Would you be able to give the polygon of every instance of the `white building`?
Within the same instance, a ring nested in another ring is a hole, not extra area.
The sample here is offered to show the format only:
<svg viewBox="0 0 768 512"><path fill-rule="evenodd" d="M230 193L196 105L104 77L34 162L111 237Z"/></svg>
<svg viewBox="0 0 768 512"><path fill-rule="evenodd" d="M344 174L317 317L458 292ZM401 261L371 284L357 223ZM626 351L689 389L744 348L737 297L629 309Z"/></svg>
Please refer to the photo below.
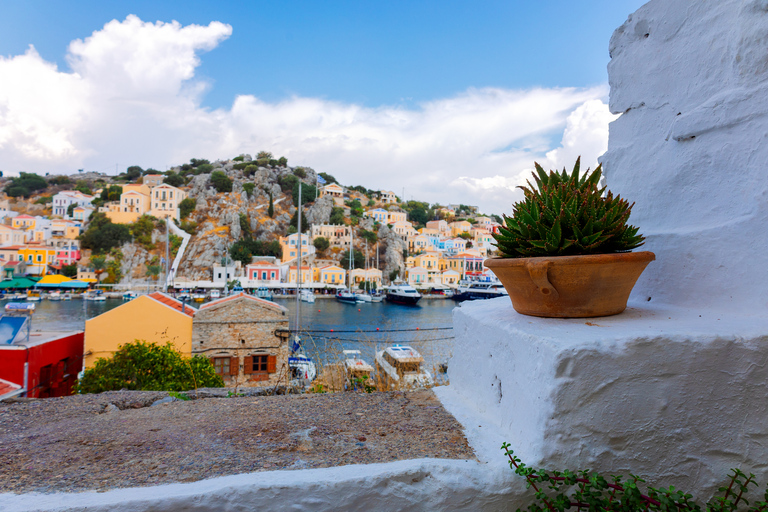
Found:
<svg viewBox="0 0 768 512"><path fill-rule="evenodd" d="M59 216L66 219L70 218L67 214L67 210L71 204L75 204L77 206L86 206L90 207L94 197L80 192L72 190L73 191L62 191L53 196L53 200L52 207L54 216Z"/></svg>

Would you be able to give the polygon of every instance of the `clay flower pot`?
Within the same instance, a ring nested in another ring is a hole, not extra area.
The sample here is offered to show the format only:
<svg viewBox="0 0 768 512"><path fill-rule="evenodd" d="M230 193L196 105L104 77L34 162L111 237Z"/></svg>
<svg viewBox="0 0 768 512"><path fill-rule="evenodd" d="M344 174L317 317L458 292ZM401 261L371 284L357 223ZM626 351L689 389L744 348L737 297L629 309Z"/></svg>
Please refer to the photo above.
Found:
<svg viewBox="0 0 768 512"><path fill-rule="evenodd" d="M648 251L574 256L552 256L525 258L491 258L484 261L485 266L491 269L500 280L509 294L515 310L521 314L543 317L578 318L616 315L624 311L632 288L647 265L655 259L655 254Z"/></svg>

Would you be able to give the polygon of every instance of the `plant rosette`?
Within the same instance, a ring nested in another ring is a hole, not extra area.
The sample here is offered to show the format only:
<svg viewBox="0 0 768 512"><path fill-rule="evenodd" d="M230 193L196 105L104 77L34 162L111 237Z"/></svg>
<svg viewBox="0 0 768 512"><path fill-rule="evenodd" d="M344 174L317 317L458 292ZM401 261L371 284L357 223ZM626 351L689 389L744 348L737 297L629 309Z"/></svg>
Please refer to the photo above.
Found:
<svg viewBox="0 0 768 512"><path fill-rule="evenodd" d="M501 257L486 259L484 263L501 281L508 293L516 311L522 314L543 317L578 318L616 315L624 311L631 291L646 266L656 258L653 252L628 252L643 244L644 238L637 233L638 228L627 224L632 207L627 201L598 186L601 175L601 165L590 174L579 175L580 162L578 158L572 173L546 172L536 163L535 186L522 187L526 198L515 205L512 217L504 217L504 224L494 236Z"/></svg>

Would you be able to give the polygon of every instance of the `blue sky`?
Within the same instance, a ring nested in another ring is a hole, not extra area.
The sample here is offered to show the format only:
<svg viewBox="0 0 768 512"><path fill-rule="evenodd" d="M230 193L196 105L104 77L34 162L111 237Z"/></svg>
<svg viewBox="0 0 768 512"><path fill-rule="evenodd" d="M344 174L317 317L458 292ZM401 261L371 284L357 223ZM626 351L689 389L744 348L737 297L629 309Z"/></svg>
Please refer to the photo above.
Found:
<svg viewBox="0 0 768 512"><path fill-rule="evenodd" d="M0 169L68 172L80 165L93 170L136 163L161 169L192 157L225 158L233 151L251 152L266 149L289 156L289 161L339 175L344 183L386 188L386 165L404 169L401 180L416 172L433 174L410 183L414 196L436 201L435 184L452 185L443 202L456 202L456 194L480 198L486 189L510 189L535 158L544 159L563 142L569 129L596 131L586 123L600 107L589 101L606 100L609 35L644 2L624 0L586 2L545 1L541 2L128 2L0 2L0 72L38 76L38 81L62 82L57 91L37 90L38 97L71 92L51 101L35 123L37 141L44 146L40 151L13 152L3 130L29 138L27 103L13 96L30 85L0 86L0 104L14 105L9 115L0 118ZM114 80L134 80L135 66L107 72L105 61L128 62L139 57L130 51L134 44L179 86L170 93L155 81L120 92L133 105L157 101L155 110L147 109L143 123L157 123L156 113L179 100L177 109L165 119L189 116L213 130L218 121L229 128L226 137L181 145L179 125L169 126L149 139L99 127L94 111L115 108L112 118L129 116L141 126L140 114L116 97L94 100L93 89L121 89ZM457 126L472 122L515 133L488 144L467 148L443 160L428 151L445 152L445 140L464 141L466 136L445 129L453 120ZM195 56L178 61L195 68L192 74L173 75L179 63L168 64L168 53L178 48L163 36L156 39L151 24L179 22L175 35L186 41L182 28L194 25L209 28L209 34L179 45ZM95 37L76 71L71 66L70 42L99 33L120 32L119 26L104 27L113 19L132 31L118 36L119 45L98 47ZM536 113L523 108L535 96L541 104L543 122L531 122ZM38 51L37 67L21 61L30 44ZM74 102L57 119L49 119L51 108ZM42 63L57 65L56 74L39 70ZM127 24L126 17L132 13L145 25ZM532 125L528 133L510 128L520 123ZM395 152L391 160L382 164L380 155ZM210 28L218 20L231 31ZM421 149L405 142L423 138ZM192 147L208 153L185 155ZM102 51L112 52L111 57L98 61ZM63 119L78 118L76 128ZM244 100L239 109L234 100L240 95ZM483 161L470 173L473 161Z"/></svg>

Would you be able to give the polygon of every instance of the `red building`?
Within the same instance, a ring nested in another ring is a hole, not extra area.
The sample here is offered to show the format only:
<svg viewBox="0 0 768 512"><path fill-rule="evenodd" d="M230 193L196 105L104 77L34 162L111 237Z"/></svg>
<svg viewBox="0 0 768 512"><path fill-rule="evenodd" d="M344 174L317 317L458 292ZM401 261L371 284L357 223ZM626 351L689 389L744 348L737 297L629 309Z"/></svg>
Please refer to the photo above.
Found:
<svg viewBox="0 0 768 512"><path fill-rule="evenodd" d="M3 389L10 395L20 394L24 396L37 398L67 396L72 394L77 377L83 366L84 340L84 332L35 332L25 333L26 325L15 322L15 331L4 339L0 339L0 379L21 387L22 389L11 389L6 385L0 385L0 397ZM8 318L18 319L7 316L0 319L0 325Z"/></svg>

